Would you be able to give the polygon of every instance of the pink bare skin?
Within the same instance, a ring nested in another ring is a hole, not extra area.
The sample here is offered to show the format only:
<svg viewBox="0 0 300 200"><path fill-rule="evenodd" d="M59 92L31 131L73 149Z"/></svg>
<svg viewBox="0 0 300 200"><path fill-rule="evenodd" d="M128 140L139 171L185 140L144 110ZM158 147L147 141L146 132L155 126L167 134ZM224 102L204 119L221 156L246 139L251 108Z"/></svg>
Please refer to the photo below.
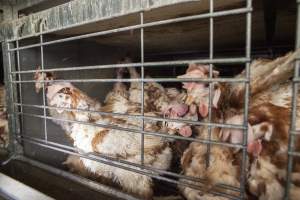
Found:
<svg viewBox="0 0 300 200"><path fill-rule="evenodd" d="M258 139L253 141L249 143L248 142L247 148L247 152L255 157L258 157L262 151L263 147L262 146L262 140L260 139Z"/></svg>
<svg viewBox="0 0 300 200"><path fill-rule="evenodd" d="M186 125L186 126L181 127L179 130L179 134L185 137L190 137L192 135L192 131L191 127Z"/></svg>
<svg viewBox="0 0 300 200"><path fill-rule="evenodd" d="M189 111L183 118L187 120L196 121L198 121L197 106L195 104L191 104L193 105L189 106ZM184 127L180 128L179 132L182 136L186 137L190 137L192 134L192 130L190 126L182 126Z"/></svg>
<svg viewBox="0 0 300 200"><path fill-rule="evenodd" d="M180 117L184 116L187 112L188 110L188 106L186 104L174 103L172 104L168 107L164 113L165 114L170 116L171 117Z"/></svg>
<svg viewBox="0 0 300 200"><path fill-rule="evenodd" d="M186 114L189 110L189 107L185 104L178 103L174 103L173 105L172 103L164 113L167 116L171 119L177 119L182 117L186 115ZM192 134L192 130L190 126L184 123L173 122L169 122L168 125L170 127L177 129L178 133L182 136L186 137L190 137Z"/></svg>
<svg viewBox="0 0 300 200"><path fill-rule="evenodd" d="M186 104L190 105L194 103L199 106L198 107L198 111L200 115L204 118L207 117L208 113L208 108L209 100L208 102L209 94L209 88L205 83L193 82L183 82L183 88L187 90L188 98L187 96ZM207 65L195 64L190 64L185 74L177 77L180 78L209 78L209 66ZM211 92L213 92L213 97L212 104L216 109L221 95L221 90L219 89L215 89ZM213 70L213 77L217 77L220 73L217 71Z"/></svg>
<svg viewBox="0 0 300 200"><path fill-rule="evenodd" d="M187 71L187 73L194 71L199 71L196 73L202 73L206 75L210 74L209 73L209 65L198 64L192 63L191 63L188 68ZM213 71L213 77L217 77L219 74L219 72L214 70Z"/></svg>
<svg viewBox="0 0 300 200"><path fill-rule="evenodd" d="M269 141L271 137L273 130L273 125L268 122L263 122L258 124L252 125L248 124L248 132L247 149L248 153L256 157L259 156L263 148L262 144L262 140L264 140ZM243 130L237 129L233 129L223 128L220 133L221 137L222 137L222 141L229 141L234 144L238 144L237 143L241 144L243 141ZM243 121L243 115L236 115L226 120L226 123L231 124L241 125Z"/></svg>

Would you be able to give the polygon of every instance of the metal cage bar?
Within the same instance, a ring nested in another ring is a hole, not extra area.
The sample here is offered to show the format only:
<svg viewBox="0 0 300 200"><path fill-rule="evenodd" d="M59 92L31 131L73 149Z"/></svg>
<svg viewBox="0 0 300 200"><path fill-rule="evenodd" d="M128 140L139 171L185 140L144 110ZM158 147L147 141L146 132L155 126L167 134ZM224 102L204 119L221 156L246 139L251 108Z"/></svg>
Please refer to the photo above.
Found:
<svg viewBox="0 0 300 200"><path fill-rule="evenodd" d="M296 135L292 132L296 130L297 110L297 104L298 88L298 84L297 82L293 82L292 87L292 104L291 121L289 135L288 152L288 156L287 175L287 180L285 194L285 199L289 199L289 193L291 186L291 176L293 168L293 162L294 156L298 156L294 149L295 139ZM295 64L294 76L297 77L299 77L299 67L300 63L298 59Z"/></svg>
<svg viewBox="0 0 300 200"><path fill-rule="evenodd" d="M61 152L67 153L71 155L76 155L84 158L103 163L104 164L120 168L141 174L149 176L153 178L175 184L179 184L196 189L200 189L199 186L185 181L180 181L173 179L161 176L164 174L173 176L189 180L198 181L196 182L204 184L207 182L204 180L182 175L150 167L124 161L98 154L82 154L77 152L75 148L71 148L67 146L59 144L52 142L47 142L45 141L22 136L20 139L29 143L33 144L49 149L55 150ZM225 194L219 192L214 190L209 193L226 197L230 199L239 199L239 197L233 195ZM216 187L219 188L225 188L229 190L235 191L239 191L239 189L229 185L217 184Z"/></svg>
<svg viewBox="0 0 300 200"><path fill-rule="evenodd" d="M125 167L130 168L134 168L138 167L138 168L147 170L151 170L158 174L168 175L173 177L176 178L181 178L187 180L197 181L203 184L207 182L205 179L197 178L180 174L159 169L152 167L139 164L120 159L116 159L116 158L97 153L93 153L85 154L77 152L77 148L71 147L67 145L63 145L55 142L48 141L42 140L44 139L39 139L23 135L25 136L21 136L17 138L21 140L26 140L35 143L44 144L59 148L61 148L64 150L72 151L74 153L78 153L78 155L85 156L87 157L90 156L94 157L94 159L101 158L101 159L105 159L107 162L112 161L118 165L124 164L128 165ZM224 188L234 191L239 191L238 187L231 186L223 184L217 184L217 187Z"/></svg>
<svg viewBox="0 0 300 200"><path fill-rule="evenodd" d="M143 79L144 82L156 82L160 83L167 82L200 82L204 83L217 82L240 83L243 83L247 82L247 79L243 78L147 78ZM22 83L46 83L65 82L77 83L86 82L103 82L101 83L109 82L113 83L118 82L129 82L127 83L136 82L140 82L143 80L141 78L129 79L106 79L102 78L104 79L69 79L63 80L65 79L59 80L61 79L49 80L45 80L39 81L33 80L13 81L10 82L15 84Z"/></svg>
<svg viewBox="0 0 300 200"><path fill-rule="evenodd" d="M11 75L9 75L9 69L10 61L9 57L8 48L9 48L8 43L4 42L1 42L1 44L3 52L3 65L8 67L4 67L4 79L6 94L6 99L5 99L7 107L7 111L8 115L7 116L8 120L8 124L9 130L14 131L15 131L15 126L13 126L13 120L14 122L13 115L13 110L12 112L13 107L12 104L9 104L11 96L11 85L9 82ZM11 133L9 137L9 142L8 149L7 149L12 156L16 150L14 143L15 141ZM17 132L14 132L14 133L15 134Z"/></svg>
<svg viewBox="0 0 300 200"><path fill-rule="evenodd" d="M294 145L295 147L295 138L297 134L297 128L296 124L297 120L297 101L299 86L299 72L300 58L297 58L295 62L294 75L294 77L292 81L292 105L290 123L289 131L288 152L288 163L287 167L286 184L284 200L288 200L290 195L291 181L292 181L291 177L293 169L293 161L294 157L300 157L300 153L299 152L295 152ZM297 15L296 42L295 49L299 49L300 47L300 1L296 0L297 4ZM299 138L299 134L298 132L298 136Z"/></svg>
<svg viewBox="0 0 300 200"><path fill-rule="evenodd" d="M200 63L204 64L208 63L215 64L221 63L228 64L240 63L244 63L251 60L241 57L239 58L226 58L206 59L182 60L176 61L171 61L151 62L144 62L143 65L145 67L166 66L173 65L175 66L188 64L192 62L195 63ZM135 67L139 67L143 64L141 63L128 63L124 64L111 64L105 65L85 66L76 66L72 67L56 68L40 70L38 71L42 72L51 72L72 71L86 70L103 69L120 68ZM21 73L22 74L30 73L34 73L37 71L35 70L22 70L24 71L20 71L10 72L13 74L17 74Z"/></svg>
<svg viewBox="0 0 300 200"><path fill-rule="evenodd" d="M17 56L16 54L17 58L17 71L20 71L21 70L20 59L20 52L18 49L16 52ZM22 85L21 82L18 86L19 89L18 93L19 91L19 98L21 105L23 101L22 99L23 95L22 97ZM20 134L22 126L23 126L23 118L21 115L20 126L18 132ZM22 81L20 80L23 80L21 78L21 74L18 74L18 80ZM19 46L19 42L17 39L16 44L17 49ZM23 106L20 106L20 111L23 112Z"/></svg>
<svg viewBox="0 0 300 200"><path fill-rule="evenodd" d="M249 102L250 86L250 62L246 62L246 77L247 81L245 83L245 94L244 99L245 97L244 108L244 128L245 126L243 137L243 147L242 151L243 153L241 167L241 178L240 176L241 184L240 182L241 190L241 198L243 199L245 198L246 190L245 186L246 184L246 176L245 176L247 171L246 169L247 155L247 151L248 121ZM247 13L246 16L246 47L245 52L246 56L250 61L251 55L251 33L252 13ZM252 8L252 0L247 0L247 8Z"/></svg>
<svg viewBox="0 0 300 200"><path fill-rule="evenodd" d="M141 134L145 134L149 135L162 137L167 138L183 140L197 142L201 143L206 144L210 143L216 145L221 145L229 147L237 148L241 148L244 146L241 144L235 144L211 140L203 139L187 138L182 136L170 135L162 133L157 132L143 131L139 129L135 129L119 127L120 126L102 124L96 123L92 123L80 121L72 120L61 119L52 117L46 116L46 119L49 119L58 121L74 123L87 125L105 128L112 129L129 132L133 134L136 133ZM44 116L42 115L31 114L25 113L16 112L17 115L23 115L44 119Z"/></svg>
<svg viewBox="0 0 300 200"><path fill-rule="evenodd" d="M211 17L209 19L209 59L213 59L214 51L214 47L213 49L214 44L214 40L213 42L214 36L214 19L215 18ZM209 104L208 117L208 121L211 122L212 120L212 84L213 83L209 82ZM207 146L207 150L206 167L208 168L210 164L210 153L211 147L210 142ZM210 0L209 3L209 13L213 13L214 11L214 0ZM213 77L213 68L212 64L209 64L209 78L212 79ZM211 140L211 136L212 128L210 125L208 128L208 132L209 136L208 140Z"/></svg>
<svg viewBox="0 0 300 200"><path fill-rule="evenodd" d="M71 41L81 39L89 38L99 36L126 31L135 30L142 28L146 28L156 26L165 25L169 24L182 22L194 20L204 19L212 17L216 18L217 17L227 16L232 15L244 14L250 12L252 12L252 7L251 9L245 8L238 8L240 9L236 9L221 11L215 12L211 14L210 13L206 13L202 14L176 18L172 19L162 20L155 22L145 23L142 25L136 25L119 28L105 31L101 31L93 33L85 34L77 36L70 37L53 41L47 42L42 43L44 46L54 44ZM28 46L19 47L19 50L37 47L41 44L35 44L33 45L26 45ZM12 48L14 49L9 49L9 51L15 51L18 49L16 48ZM8 42L16 41L14 39L12 40L8 40ZM42 32L45 34L51 32ZM23 38L18 38L20 39L16 39L16 40L20 40ZM40 32L38 35L41 34Z"/></svg>
<svg viewBox="0 0 300 200"><path fill-rule="evenodd" d="M141 88L142 86L141 95L141 113L144 118L144 115L144 79L144 28L141 28L140 31L140 38L141 58ZM144 133L142 133L141 136L141 164L144 165ZM144 23L144 14L142 11L140 14L140 24L143 25ZM142 120L142 131L146 131L144 130L145 122L143 117Z"/></svg>
<svg viewBox="0 0 300 200"><path fill-rule="evenodd" d="M47 125L47 121L46 117L47 113L45 106L46 106L46 84L44 81L42 84L43 106L44 122L44 136L46 141L48 141ZM43 42L43 34L40 34L40 42L41 46L40 44L41 61L41 69L44 70L44 49L42 44ZM45 72L42 72L42 76L44 77L46 75ZM41 27L40 30L42 30Z"/></svg>
<svg viewBox="0 0 300 200"><path fill-rule="evenodd" d="M43 41L43 37L50 32L42 32L42 28L39 28L41 32L37 34L40 40L37 44L19 46L19 42L27 37L22 37L6 41L8 55L17 54L18 66L14 72L12 69L13 64L10 60L7 64L9 70L7 74L10 78L6 81L10 88L10 101L11 105L10 116L14 116L11 120L14 124L11 129L13 133L16 133L17 116L28 116L43 119L44 123L44 139L32 138L23 133L15 136L16 141L30 143L45 148L78 156L145 175L174 184L179 184L196 189L201 190L200 186L186 181L189 180L205 185L205 180L154 168L144 165L144 139L145 135L150 135L154 136L201 143L207 145L207 166L209 166L210 145L219 145L243 149L243 158L241 166L241 187L234 187L229 185L217 184L217 187L224 188L234 191L239 192L239 196L235 196L212 190L210 193L234 199L245 199L245 184L246 164L247 150L246 152L248 123L248 108L250 72L251 48L251 32L252 0L247 0L247 4L245 8L241 8L222 11L214 11L214 0L209 0L209 13L195 15L144 23L144 11L139 13L140 23L136 25L129 26L59 39L47 42ZM141 106L141 114L137 115L114 113L110 113L87 110L63 108L52 106L47 106L45 84L52 82L71 82L78 83L95 82L104 83L109 82L113 83L120 82L136 82L141 83L142 87ZM130 30L140 30L140 53L141 59L139 63L112 64L104 65L84 66L57 68L47 69L44 65L44 47L49 45L65 43L66 42L127 31ZM75 148L65 145L53 142L48 140L47 119L65 122L89 125L111 129L119 130L141 135L141 163L131 163L124 160L93 153L87 154L78 153ZM200 19L209 19L209 59L184 60L151 62L145 62L144 57L144 29L156 26L166 25ZM144 84L149 82L201 82L209 84L209 122L204 122L176 119L170 119L148 116L144 112ZM19 61L19 50L23 50L40 47L41 59L41 70L43 76L46 72L61 72L100 69L106 69L132 67L139 67L141 70L141 77L136 79L85 79L63 80L46 80L42 81L28 80L22 80L20 75L34 73L38 70L25 70L24 66L21 67ZM243 125L225 124L212 123L212 90L215 82L237 83L241 83L245 84L245 92L244 121ZM214 18L232 15L241 15L246 14L246 42L245 57L227 58L214 58ZM142 120L142 127L139 129L126 128L119 126L86 122L74 120L62 119L52 117L47 115L47 110L56 109L58 108L69 111L84 112L94 112L104 115L118 116L134 118ZM192 62L201 63L209 63L209 78L204 79L194 78L185 79L177 78L144 78L144 67L165 66L173 65L178 66L188 64ZM189 138L157 132L145 131L144 124L146 120L151 120L175 122L182 122L194 125L204 125L209 127L209 138L205 139ZM213 78L213 64L219 64L223 63L242 63L246 65L246 78ZM13 87L21 86L27 83L42 83L43 87L43 105L25 104L22 102L22 93L13 89ZM216 141L211 140L211 132L213 127L220 127L242 129L244 132L244 140L242 144L234 144ZM24 112L23 107L36 108L43 109L43 115L32 114ZM10 48L10 44L16 42L16 48ZM13 94L19 94L21 98L16 100ZM49 167L43 166L51 171L56 171ZM19 76L18 80L15 80L14 76ZM71 175L64 175L67 177L74 177ZM167 175L171 177L164 177L160 175ZM184 179L183 181L176 180L179 178ZM33 161L28 161L41 166Z"/></svg>
<svg viewBox="0 0 300 200"><path fill-rule="evenodd" d="M68 179L99 192L104 193L110 195L114 194L113 195L118 198L126 200L138 200L138 198L136 198L123 192L117 190L105 185L98 183L100 182L95 182L89 179L79 176L77 176L71 173L51 166L41 162L32 159L21 155L20 155L15 158L15 160L27 163L31 165L32 166L40 168L50 172L56 175L61 176Z"/></svg>
<svg viewBox="0 0 300 200"><path fill-rule="evenodd" d="M6 47L4 49L4 57L7 57L7 68L4 70L7 70L7 78L6 82L7 86L6 87L6 91L8 95L7 101L8 109L8 120L10 131L13 134L10 134L10 144L12 152L12 154L14 154L20 151L20 147L17 143L16 137L20 134L18 127L17 121L17 116L14 104L10 104L10 101L15 101L15 96L17 92L15 88L12 83L12 81L15 77L11 74L12 70L12 66L15 65L14 60L14 54L10 53L8 49L9 49L11 44L9 43L5 43Z"/></svg>
<svg viewBox="0 0 300 200"><path fill-rule="evenodd" d="M118 113L108 112L103 112L85 109L79 109L69 108L54 106L46 106L30 104L13 103L14 105L19 106L27 107L38 108L44 109L44 107L50 110L51 109L60 109L66 111L84 112L97 113L101 115L115 116L132 118L139 119L153 120L162 122L166 121L167 122L182 122L187 123L193 125L199 125L224 128L244 129L243 125L229 124L213 123L207 122L195 121L180 119L165 118L149 116L145 115L131 114Z"/></svg>

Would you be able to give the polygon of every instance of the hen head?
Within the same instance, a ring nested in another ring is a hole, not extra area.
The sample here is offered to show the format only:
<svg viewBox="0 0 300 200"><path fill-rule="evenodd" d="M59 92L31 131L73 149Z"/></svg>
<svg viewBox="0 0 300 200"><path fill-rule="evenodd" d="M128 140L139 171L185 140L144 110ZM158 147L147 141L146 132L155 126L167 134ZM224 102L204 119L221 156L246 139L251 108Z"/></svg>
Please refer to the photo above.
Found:
<svg viewBox="0 0 300 200"><path fill-rule="evenodd" d="M34 80L36 81L35 83L35 87L36 93L40 93L39 92L43 87L44 82L41 81L55 80L54 79L54 74L50 72L44 72L44 73L40 71L40 67L38 67L34 75ZM46 82L45 85L46 88L49 84L49 82Z"/></svg>
<svg viewBox="0 0 300 200"><path fill-rule="evenodd" d="M180 103L171 103L164 112L164 116L165 116L171 119L184 119L184 117L189 110L189 108L186 104ZM169 129L174 130L172 131L178 133L181 135L185 137L190 137L192 134L192 130L189 124L178 122L171 122L171 121L166 123L166 127Z"/></svg>
<svg viewBox="0 0 300 200"><path fill-rule="evenodd" d="M183 82L183 88L187 90L187 94L186 103L188 105L196 104L198 106L198 110L199 114L203 117L205 117L208 115L209 99L209 87L207 84L199 82ZM180 78L196 78L205 79L209 78L209 66L207 65L195 64L190 64L185 74L177 77ZM212 98L213 96L212 103L213 105L216 109L221 95L221 91L220 87L215 87L212 91ZM217 77L219 74L219 72L214 70L212 72L213 77Z"/></svg>
<svg viewBox="0 0 300 200"><path fill-rule="evenodd" d="M273 124L269 122L266 121L253 125L248 124L247 143L247 152L255 157L259 156L262 150L263 150L262 141L270 141L273 133ZM243 130L241 129L227 128L223 128L220 133L221 140L225 142L226 141L230 141L230 143L237 144L242 144L243 142ZM242 125L243 123L243 115L236 115L226 120L226 123L231 124L238 125Z"/></svg>

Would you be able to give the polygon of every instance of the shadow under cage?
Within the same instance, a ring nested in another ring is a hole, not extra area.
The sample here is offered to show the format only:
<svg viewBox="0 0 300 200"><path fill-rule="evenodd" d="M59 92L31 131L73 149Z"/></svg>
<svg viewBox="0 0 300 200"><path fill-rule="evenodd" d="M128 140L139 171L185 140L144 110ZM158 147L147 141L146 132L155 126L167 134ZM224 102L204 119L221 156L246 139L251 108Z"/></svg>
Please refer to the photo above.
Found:
<svg viewBox="0 0 300 200"><path fill-rule="evenodd" d="M119 198L126 199L179 198L191 200L196 199L297 199L300 193L299 178L299 155L300 141L297 127L298 67L294 68L299 52L294 50L294 31L275 31L272 45L265 43L263 12L264 7L257 1L230 1L226 3L212 1L194 2L181 9L160 14L159 10L148 10L115 19L114 24L101 21L56 31L45 31L41 22L38 35L30 37L20 37L3 42L4 59L8 100L9 125L11 134L10 149L13 157ZM288 9L297 11L295 3L286 3L286 9L278 10L277 29L282 30L292 26L296 29L296 14L291 15Z"/></svg>

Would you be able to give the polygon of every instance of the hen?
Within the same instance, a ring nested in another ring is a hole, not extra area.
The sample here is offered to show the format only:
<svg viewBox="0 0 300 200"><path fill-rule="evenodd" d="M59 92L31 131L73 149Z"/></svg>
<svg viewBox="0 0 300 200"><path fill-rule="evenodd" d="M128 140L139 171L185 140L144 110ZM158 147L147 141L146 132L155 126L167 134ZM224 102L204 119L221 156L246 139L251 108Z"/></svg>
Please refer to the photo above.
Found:
<svg viewBox="0 0 300 200"><path fill-rule="evenodd" d="M251 66L252 73L254 73L252 87L249 109L249 130L252 130L248 134L248 151L252 160L250 167L248 182L249 186L249 192L253 195L260 199L282 199L284 193L287 162L288 134L290 123L291 104L292 100L291 81L287 79L292 78L292 73L294 66L294 59L298 56L299 52L295 52L279 58L273 61L267 60L259 60L255 62ZM290 195L290 199L297 199L295 195L300 193L300 187L295 185L294 182L299 182L299 169L300 162L299 158L294 158L294 167L292 173L292 179ZM231 142L234 143L239 143L242 141L241 132L231 130ZM299 101L297 101L296 110L297 108L296 128L299 128ZM300 150L299 137L296 137L295 148L296 152ZM295 98L300 99L299 95Z"/></svg>
<svg viewBox="0 0 300 200"><path fill-rule="evenodd" d="M281 141L279 145L281 149L285 149L285 155L287 155L287 145L288 129L290 121L291 103L292 102L291 98L292 94L291 89L291 81L286 81L293 76L292 75L294 64L294 59L299 55L299 50L294 53L290 53L274 60L265 60L261 59L253 61L250 66L251 72L251 91L249 108L248 139L248 152L258 159L260 158L260 154L267 144L261 140L263 139L270 141L273 131L278 132L279 135L286 135L286 139ZM228 98L229 104L235 109L235 116L227 116L226 123L235 124L243 124L244 117L243 116L241 107L243 107L244 99L242 96L244 92L244 88L237 86L231 86L230 96ZM243 135L241 130L233 129L222 129L223 141L229 141L232 143L242 143L243 139ZM284 123L279 123L273 119L278 119L279 113L280 110L284 119ZM252 121L254 117L262 119L256 122ZM274 151L268 155L270 157L276 152ZM245 72L242 72L242 74L236 77L242 77ZM276 131L272 129L276 126ZM297 113L298 117L300 115L298 111ZM277 194L278 197L283 195ZM257 112L257 110L261 110L261 112ZM272 124L270 120L273 120Z"/></svg>
<svg viewBox="0 0 300 200"><path fill-rule="evenodd" d="M239 166L233 163L234 160L233 149L224 146L216 145L211 145L209 152L208 149L208 145L194 142L189 145L189 146L184 153L181 160L181 163L184 175L191 177L199 178L205 181L204 184L199 182L188 181L184 181L198 186L204 189L200 191L190 187L179 186L182 193L188 200L194 200L198 199L209 200L222 200L227 198L218 196L210 192L209 190L213 189L214 192L220 192L237 197L238 192L229 189L218 187L216 187L217 185L224 184L236 187L239 187ZM198 134L197 138L202 139L209 139L208 131L208 127L202 126L204 127L197 127L196 131ZM219 128L213 128L211 134L211 139L215 141L220 141L219 136L218 137L220 131ZM209 166L207 166L207 159L209 155Z"/></svg>
<svg viewBox="0 0 300 200"><path fill-rule="evenodd" d="M165 88L160 84L156 82L146 82L144 85L144 110L147 114L147 112L154 112L160 116L172 119L179 119L185 115L188 111L188 106L184 102L186 95L184 92L181 92L175 88ZM192 132L190 126L184 123L174 122L165 122L170 134L170 130L173 134L178 133L183 136L187 137L191 136ZM142 98L141 96L142 92L142 84L138 82L132 82L130 86L129 93L129 101L136 103L140 103ZM129 68L128 70L130 74L130 79L134 79L141 78L135 68Z"/></svg>
<svg viewBox="0 0 300 200"><path fill-rule="evenodd" d="M46 89L47 103L52 106L62 107L60 108L51 108L50 114L56 118L88 122L98 124L99 126L86 125L81 123L71 122L58 122L72 139L75 147L81 152L86 154L93 153L99 153L103 155L123 160L132 163L139 164L141 161L141 135L139 132L142 127L142 120L130 120L108 116L102 116L98 113L94 112L81 111L64 110L69 108L73 109L92 110L96 111L101 110L100 104L92 99L69 83L65 83L47 82ZM147 176L87 159L80 158L83 166L91 172L120 184L123 189L140 197L147 198L151 198L152 194L152 179ZM171 150L166 139L154 136L144 135L144 164L159 169L168 169L172 156ZM35 83L37 91L42 88L41 79L53 80L53 74L42 75L38 70L35 77L39 82ZM145 121L144 130L154 132L167 132L154 123ZM102 128L101 126L108 126L117 124L125 128L135 130L135 132L126 131L115 129ZM130 167L130 164L120 164L124 167ZM120 88L116 86L114 92ZM123 91L117 91L121 94Z"/></svg>
<svg viewBox="0 0 300 200"><path fill-rule="evenodd" d="M282 170L269 160L276 151L274 149L270 151L263 157L269 145L266 141L280 147L281 155L287 155L287 144L289 117L291 97L289 91L283 90L287 87L283 84L278 86L285 92L269 95L272 93L270 88L274 82L279 84L291 77L293 69L293 62L298 53L298 52L284 56L273 61L263 61L259 60L255 61L251 64L251 86L253 89L251 93L249 121L248 128L248 151L253 158L249 164L250 175L249 180L250 193L262 199L270 199L270 195L282 198L283 188L279 183L277 177ZM242 125L244 118L242 114L244 87L220 83L215 83L212 92L212 114L217 110L221 111L225 123ZM199 115L205 118L208 114L208 87L202 83L189 82L182 86L187 89L187 104L197 104ZM229 141L232 143L242 143L243 139L243 131L236 129L223 129L219 133L219 137L212 138L215 140ZM183 162L183 172L188 175L187 170L192 169L193 175L202 176L209 180L214 172L207 173L210 167L204 171L203 161L194 162L194 169L192 163L186 165L187 162ZM208 78L208 66L202 65L193 65L189 66L186 74L179 77L188 78ZM277 172L269 175L267 180L260 177L264 174L257 169L257 165L253 165L263 159L266 166L272 166ZM200 194L195 190L184 186L183 193L188 199L212 199L211 195L204 198L205 193ZM185 153L182 159L183 161L197 159L202 156L201 151L192 151L191 149L195 148L195 144L191 144ZM281 124L274 120L279 115L278 110L286 114L285 122ZM285 139L281 138L273 142L274 135L285 135ZM264 191L257 195L257 191L262 184L266 186ZM286 167L286 160L273 156L281 160L282 168ZM265 116L261 120L254 122L251 118ZM263 104L267 102L273 103L276 105L284 106L285 108L278 107L271 104ZM293 186L293 194L299 192L296 186ZM230 159L225 161L223 158L223 164L231 163ZM230 173L237 179L235 170ZM267 184L271 179L275 185L269 185ZM215 151L211 150L211 156L215 157ZM257 112L257 108L268 110ZM228 158L232 157L236 152L235 150ZM261 183L257 185L258 179L262 179ZM273 134L275 124L277 132ZM212 75L217 76L217 72L214 71ZM242 77L243 73L236 77ZM221 197L216 197L213 199L218 199ZM199 147L204 145L198 144ZM267 112L268 116L263 112ZM222 166L222 162L218 165ZM268 121L273 119L273 122ZM222 182L224 180L218 179ZM229 185L230 181L227 180Z"/></svg>
<svg viewBox="0 0 300 200"><path fill-rule="evenodd" d="M258 124L262 124L259 129L253 128L254 141L260 144L259 150L254 156L252 152L256 151L255 142L248 145L249 152L253 160L251 163L248 182L250 193L262 199L282 199L284 192L287 164L288 134L290 122L289 121L290 116L287 108L281 107L269 103L265 103L252 108L249 114L249 123L254 125ZM294 159L294 171L292 174L292 178L295 182L299 181L300 164L299 159ZM295 144L295 150L300 151L300 138L297 138ZM293 186L293 191L299 192L300 188L292 184ZM291 199L294 199L291 195Z"/></svg>
<svg viewBox="0 0 300 200"><path fill-rule="evenodd" d="M54 73L41 73L38 68L35 74L34 79L37 81L35 86L37 94L43 87L43 81L48 81L45 84L45 88L47 103L50 107L57 107L55 108L49 108L49 113L53 118L62 119L62 120L54 120L55 123L59 125L65 130L67 134L71 131L72 122L62 121L65 120L76 120L84 122L94 121L97 116L94 112L85 112L80 110L100 111L101 104L88 96L83 92L70 83L66 82L50 82L54 80ZM77 110L71 110L73 109L79 109Z"/></svg>

